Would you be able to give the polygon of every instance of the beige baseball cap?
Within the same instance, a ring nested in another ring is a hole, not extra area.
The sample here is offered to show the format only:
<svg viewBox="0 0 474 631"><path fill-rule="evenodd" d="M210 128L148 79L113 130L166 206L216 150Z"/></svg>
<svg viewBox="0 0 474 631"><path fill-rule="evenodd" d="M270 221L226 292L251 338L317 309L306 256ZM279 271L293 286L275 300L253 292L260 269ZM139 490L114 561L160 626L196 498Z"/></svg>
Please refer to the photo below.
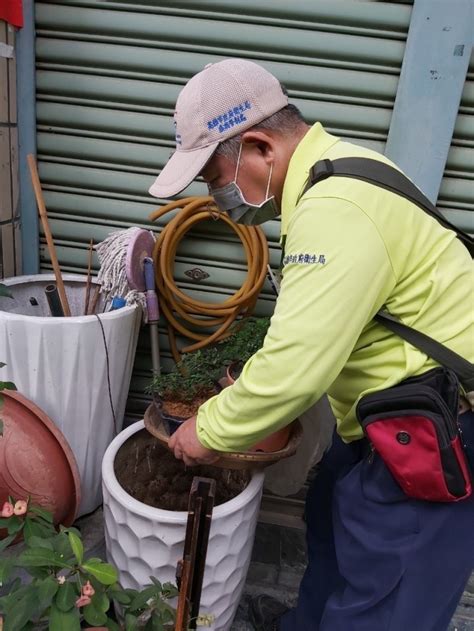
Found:
<svg viewBox="0 0 474 631"><path fill-rule="evenodd" d="M228 59L209 65L189 80L178 96L174 118L176 134L176 149L148 192L155 197L166 198L176 195L189 185L202 170L213 154L219 144L253 126L288 105L288 98L284 93L278 80L269 72L257 64L243 59Z"/></svg>

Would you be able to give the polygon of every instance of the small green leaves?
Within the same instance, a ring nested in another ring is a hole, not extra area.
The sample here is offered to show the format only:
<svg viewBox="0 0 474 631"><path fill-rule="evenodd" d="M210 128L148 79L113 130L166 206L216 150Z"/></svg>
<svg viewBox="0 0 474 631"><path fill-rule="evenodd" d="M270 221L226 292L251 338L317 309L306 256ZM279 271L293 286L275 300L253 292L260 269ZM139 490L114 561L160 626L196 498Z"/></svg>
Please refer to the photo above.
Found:
<svg viewBox="0 0 474 631"><path fill-rule="evenodd" d="M102 610L98 601L94 596L92 599L90 604L85 606L83 610L84 617L87 623L92 626L97 626L104 625L107 621L107 616Z"/></svg>
<svg viewBox="0 0 474 631"><path fill-rule="evenodd" d="M61 527L57 533L51 513L40 507L30 504L30 498L16 502L18 508L25 508L28 502L27 512L0 519L0 528L8 529L8 536L0 542L0 551L15 541L19 533L23 533L26 547L12 556L0 555L0 585L7 586L7 594L0 597L0 611L4 619L3 631L34 631L37 621L48 620L48 631L81 631L81 622L94 627L106 626L109 631L139 631L172 631L176 611L165 601L177 593L175 587L169 583L162 584L158 579L151 577L151 583L142 590L123 589L118 582L118 572L116 568L98 558L84 559L84 546L79 529ZM121 626L109 617L112 599L121 605L125 624ZM11 580L15 568L25 568L32 578L29 584L23 586L19 578ZM15 505L15 499L9 496L9 503Z"/></svg>
<svg viewBox="0 0 474 631"><path fill-rule="evenodd" d="M24 525L23 534L26 542L28 543L30 538L34 536L42 538L47 538L56 535L53 525L45 521L29 517L24 518Z"/></svg>
<svg viewBox="0 0 474 631"><path fill-rule="evenodd" d="M58 588L55 600L56 607L62 612L66 612L73 608L78 597L78 594L75 589L72 583L66 581Z"/></svg>
<svg viewBox="0 0 474 631"><path fill-rule="evenodd" d="M52 603L54 597L58 591L59 587L58 581L54 578L49 576L44 579L36 582L37 590L37 595L39 606L39 611L42 612L49 608Z"/></svg>
<svg viewBox="0 0 474 631"><path fill-rule="evenodd" d="M47 522L51 523L52 525L53 521L53 514L49 511L37 505L33 504L32 503L29 507L29 511L34 514L37 515Z"/></svg>
<svg viewBox="0 0 474 631"><path fill-rule="evenodd" d="M78 608L74 608L66 612L62 611L53 603L50 610L49 619L49 631L80 631L80 617Z"/></svg>
<svg viewBox="0 0 474 631"><path fill-rule="evenodd" d="M45 548L28 548L21 553L17 561L17 565L21 567L45 567L74 569L70 564L65 563L59 554Z"/></svg>
<svg viewBox="0 0 474 631"><path fill-rule="evenodd" d="M17 390L17 389L14 383L9 381L0 381L0 390Z"/></svg>
<svg viewBox="0 0 474 631"><path fill-rule="evenodd" d="M26 623L33 617L34 617L37 609L37 604L35 590L32 586L29 586L17 591L17 598L10 601L8 608L5 608L5 618L4 631L17 631L23 628Z"/></svg>
<svg viewBox="0 0 474 631"><path fill-rule="evenodd" d="M11 535L10 535L0 541L0 552L7 548L7 547L12 543L16 536L15 534Z"/></svg>
<svg viewBox="0 0 474 631"><path fill-rule="evenodd" d="M75 532L71 531L67 531L67 533L71 547L78 564L82 564L83 560L84 550L82 542Z"/></svg>
<svg viewBox="0 0 474 631"><path fill-rule="evenodd" d="M96 559L90 559L82 564L82 569L92 575L104 585L111 585L117 582L118 578L118 574L116 568L109 564Z"/></svg>

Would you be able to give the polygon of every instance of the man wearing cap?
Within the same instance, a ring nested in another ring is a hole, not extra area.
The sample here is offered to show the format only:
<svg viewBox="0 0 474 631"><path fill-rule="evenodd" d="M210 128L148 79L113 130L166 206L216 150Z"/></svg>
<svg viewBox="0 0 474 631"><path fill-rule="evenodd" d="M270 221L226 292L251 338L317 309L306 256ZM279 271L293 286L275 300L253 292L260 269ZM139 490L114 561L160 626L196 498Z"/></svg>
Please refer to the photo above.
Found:
<svg viewBox="0 0 474 631"><path fill-rule="evenodd" d="M239 223L256 224L281 216L281 240L284 250L281 288L264 346L249 360L236 383L202 405L196 417L188 420L169 440L175 456L189 465L217 461L220 452L242 451L292 421L327 392L337 420L337 434L308 493L306 511L309 564L301 585L297 608L289 610L266 596L254 599L250 609L256 629L288 631L443 631L447 628L473 566L474 534L474 498L447 504L408 499L377 455L367 457L366 442L355 414L356 404L363 394L382 390L436 366L435 362L372 319L383 306L397 318L426 333L472 361L474 357L472 313L465 306L466 287L472 287L472 260L456 236L413 204L387 190L351 178L333 177L307 188L310 168L319 160L359 156L391 164L384 156L329 135L319 122L310 128L289 101L277 79L257 64L233 58L207 67L188 82L176 100L176 150L149 192L163 199L178 194L200 173L221 209Z"/></svg>

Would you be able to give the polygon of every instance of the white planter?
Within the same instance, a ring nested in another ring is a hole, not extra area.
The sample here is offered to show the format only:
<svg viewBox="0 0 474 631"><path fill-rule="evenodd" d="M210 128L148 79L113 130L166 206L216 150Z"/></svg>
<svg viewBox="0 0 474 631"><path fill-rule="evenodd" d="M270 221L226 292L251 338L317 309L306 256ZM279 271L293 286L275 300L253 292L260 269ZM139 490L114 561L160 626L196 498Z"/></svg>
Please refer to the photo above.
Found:
<svg viewBox="0 0 474 631"><path fill-rule="evenodd" d="M10 287L15 299L0 298L0 360L8 364L1 370L0 379L14 381L19 391L45 411L65 435L76 458L81 478L82 496L79 515L91 512L102 502L100 478L102 458L108 445L121 428L134 360L140 322L140 309L134 306L98 314L103 326L107 348L108 362L101 328L96 316L74 315L83 313L85 292L85 276L63 275L72 315L66 319L49 317L49 311L43 288L55 280L53 274L8 278L2 282ZM107 372L109 372L110 388L117 428L115 428L109 395ZM33 296L39 302L36 307L29 303Z"/></svg>
<svg viewBox="0 0 474 631"><path fill-rule="evenodd" d="M115 438L106 451L102 468L105 534L108 560L118 568L120 582L123 587L138 589L150 582L151 575L163 582L168 581L175 583L176 564L183 557L187 512L175 512L151 507L131 497L118 483L114 470L114 463L117 452L130 436L145 428L142 420L125 429ZM200 612L215 615L214 623L207 627L213 631L228 631L231 627L243 589L251 555L262 490L264 476L263 472L252 472L251 480L243 492L231 500L214 508L205 570Z"/></svg>

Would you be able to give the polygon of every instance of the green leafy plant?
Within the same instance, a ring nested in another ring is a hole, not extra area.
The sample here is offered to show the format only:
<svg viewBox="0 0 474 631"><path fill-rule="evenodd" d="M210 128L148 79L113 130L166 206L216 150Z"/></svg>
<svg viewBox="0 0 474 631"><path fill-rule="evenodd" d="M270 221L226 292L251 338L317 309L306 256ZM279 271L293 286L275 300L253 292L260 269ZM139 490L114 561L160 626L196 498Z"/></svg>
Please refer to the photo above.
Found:
<svg viewBox="0 0 474 631"><path fill-rule="evenodd" d="M264 317L247 317L240 321L236 322L233 328L232 333L225 341L218 343L219 352L222 362L226 366L234 362L246 363L262 346L270 323L270 318Z"/></svg>
<svg viewBox="0 0 474 631"><path fill-rule="evenodd" d="M156 393L162 400L171 399L180 401L184 403L189 403L214 391L222 368L222 362L217 347L210 347L193 352L184 354L182 359L172 372L155 376L147 389L148 393Z"/></svg>
<svg viewBox="0 0 474 631"><path fill-rule="evenodd" d="M58 532L54 527L51 513L26 501L9 499L1 510L0 528L6 529L8 534L0 543L0 551L4 550L22 535L25 544L22 550L11 556L3 555L0 559L0 586L8 583L8 594L0 598L0 629L3 618L3 631L31 631L37 623L45 622L49 631L80 631L81 622L91 627L103 626L112 631L157 630L170 631L174 628L175 610L167 601L177 595L176 587L168 583L162 584L155 579L142 590L124 589L118 584L118 573L116 568L98 558L86 558L80 532L74 528L60 527ZM23 568L31 577L31 583L23 584L20 579L13 576L17 568ZM123 621L118 623L113 613L112 600L119 604Z"/></svg>
<svg viewBox="0 0 474 631"><path fill-rule="evenodd" d="M228 337L218 343L190 353L185 353L174 371L154 377L147 389L148 393L158 394L161 399L171 399L185 403L189 403L214 390L215 386L222 374L223 368L234 362L244 363L261 348L270 322L270 318L247 317L235 323Z"/></svg>

